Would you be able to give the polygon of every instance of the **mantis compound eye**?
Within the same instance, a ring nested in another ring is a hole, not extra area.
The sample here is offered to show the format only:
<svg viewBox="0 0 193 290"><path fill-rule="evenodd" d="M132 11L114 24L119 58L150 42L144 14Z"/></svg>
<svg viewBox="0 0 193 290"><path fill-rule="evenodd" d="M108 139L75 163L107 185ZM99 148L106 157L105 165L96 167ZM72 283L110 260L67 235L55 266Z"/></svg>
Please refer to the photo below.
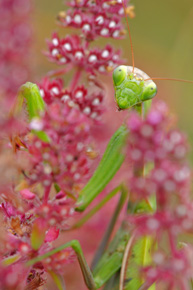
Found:
<svg viewBox="0 0 193 290"><path fill-rule="evenodd" d="M116 68L115 69L113 72L113 78L114 84L115 86L119 86L125 79L127 75L127 67L122 65L120 66L119 66Z"/></svg>
<svg viewBox="0 0 193 290"><path fill-rule="evenodd" d="M153 98L157 93L157 88L156 84L152 81L151 82L147 84L144 88L143 94L142 97L142 101L145 101Z"/></svg>

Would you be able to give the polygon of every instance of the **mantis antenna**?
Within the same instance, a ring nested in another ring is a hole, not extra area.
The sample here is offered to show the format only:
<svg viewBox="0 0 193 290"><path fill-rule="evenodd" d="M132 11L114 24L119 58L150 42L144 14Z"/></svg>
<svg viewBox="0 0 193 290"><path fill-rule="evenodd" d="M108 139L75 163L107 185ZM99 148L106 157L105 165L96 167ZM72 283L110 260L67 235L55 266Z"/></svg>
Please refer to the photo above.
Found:
<svg viewBox="0 0 193 290"><path fill-rule="evenodd" d="M133 74L134 72L134 67L135 69L134 60L134 54L132 41L131 37L131 33L129 24L127 14L125 3L125 0L122 0L122 3L125 15L127 27L128 29L130 41L131 48L132 60Z"/></svg>
<svg viewBox="0 0 193 290"><path fill-rule="evenodd" d="M155 80L164 80L175 81L189 83L193 83L193 81L180 79L174 78L167 78L153 77L154 78L150 78L144 79L144 81Z"/></svg>

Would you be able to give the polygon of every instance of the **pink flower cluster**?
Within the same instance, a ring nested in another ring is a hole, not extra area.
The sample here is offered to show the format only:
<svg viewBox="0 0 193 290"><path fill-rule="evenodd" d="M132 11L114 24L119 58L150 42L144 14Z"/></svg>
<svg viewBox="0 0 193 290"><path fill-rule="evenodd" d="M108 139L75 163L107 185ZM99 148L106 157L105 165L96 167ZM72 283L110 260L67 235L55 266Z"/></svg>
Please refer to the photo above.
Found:
<svg viewBox="0 0 193 290"><path fill-rule="evenodd" d="M71 9L68 10L67 13L60 13L58 18L60 22L64 27L68 27L79 28L87 40L94 40L97 36L106 37L111 37L117 39L121 38L124 35L123 26L121 23L121 18L124 17L124 11L122 1L117 1L99 0L95 1L89 0L85 0L77 1L75 0L70 2ZM125 5L127 5L128 1L125 1ZM84 9L84 11L81 10Z"/></svg>
<svg viewBox="0 0 193 290"><path fill-rule="evenodd" d="M85 86L79 86L74 90L64 89L63 79L58 79L50 80L45 77L39 85L41 95L45 102L49 105L53 102L58 99L63 103L67 103L70 107L74 107L81 112L90 119L96 122L100 121L102 113L104 112L103 99L103 95L102 90L97 90L89 94Z"/></svg>
<svg viewBox="0 0 193 290"><path fill-rule="evenodd" d="M69 103L63 103L61 99L57 99L47 107L47 111L45 115L42 119L37 121L33 119L32 120L29 127L37 131L42 129L46 133L50 140L50 143L46 143L42 141L37 137L34 136L28 146L29 150L31 163L31 169L29 173L29 178L32 183L42 182L45 187L49 186L53 183L57 183L61 188L65 188L71 191L75 184L82 183L88 178L89 165L87 151L89 147L90 139L89 135L90 127L88 118L77 108L73 106L71 107Z"/></svg>
<svg viewBox="0 0 193 290"><path fill-rule="evenodd" d="M29 24L29 17L31 9L31 0L0 0L0 37L1 41L0 46L0 95L7 96L15 97L17 91L20 85L22 85L28 79L29 75L29 47L31 40L32 33L31 28Z"/></svg>
<svg viewBox="0 0 193 290"><path fill-rule="evenodd" d="M89 73L95 74L95 72L106 73L114 67L120 63L119 55L120 57L120 51L114 51L113 47L108 44L104 49L96 48L91 48L85 47L87 43L82 44L81 38L77 35L68 36L60 39L57 33L52 34L52 40L48 42L49 53L45 53L51 61L55 62L59 65L63 65L76 66L81 68L85 68L86 72Z"/></svg>
<svg viewBox="0 0 193 290"><path fill-rule="evenodd" d="M185 136L179 131L171 128L170 119L167 108L163 102L157 102L144 121L135 113L131 113L128 123L128 127L130 131L129 146L128 154L130 162L134 162L134 174L130 181L129 186L131 190L133 200L145 200L151 208L151 203L149 199L152 195L156 195L157 209L155 212L132 215L129 216L129 221L135 229L137 236L152 235L155 237L158 245L158 251L154 256L164 260L155 265L144 270L150 285L152 282L165 280L170 290L171 282L175 285L180 285L181 289L188 289L183 282L190 278L190 270L193 266L186 251L177 249L177 241L179 236L185 233L193 233L193 204L190 195L191 171L185 160L187 155L188 147ZM162 255L164 257L159 256L159 247L164 235L168 236L169 240L169 250L172 256L168 257L166 253ZM150 167L143 177L140 173L140 170L143 166ZM178 271L182 274L176 279L179 274Z"/></svg>
<svg viewBox="0 0 193 290"><path fill-rule="evenodd" d="M66 249L48 259L38 263L28 269L24 264L28 260L44 253L52 249L52 242L58 238L60 229L66 229L68 226L68 221L75 211L73 209L74 205L71 199L69 199L65 193L61 191L48 201L41 200L38 195L28 189L24 189L15 194L14 200L10 201L5 201L1 204L0 213L4 213L4 223L8 231L4 236L4 240L1 243L1 255L4 255L4 259L0 265L4 278L1 279L0 284L3 283L1 289L14 289L15 285L18 284L18 289L24 289L26 282L29 288L32 283L37 287L45 283L45 271L50 270L62 273L62 264L70 262L75 258L72 249ZM13 276L13 279L9 278Z"/></svg>
<svg viewBox="0 0 193 290"><path fill-rule="evenodd" d="M67 28L73 28L81 30L81 34L67 36L64 38L60 38L57 33L53 33L51 41L48 41L49 52L46 53L50 60L55 62L60 65L67 65L66 71L72 68L72 66L76 67L80 70L94 75L98 73L106 74L119 64L121 63L120 56L120 51L114 51L113 47L109 44L102 48L90 48L90 43L100 37L113 38L118 39L124 36L124 31L121 23L122 17L125 17L122 1L114 1L100 0L96 1L88 0L77 1L73 0L67 4L70 8L65 12L61 12L58 17L59 24ZM133 6L128 6L126 10L131 18L132 16L129 7ZM126 7L129 1L125 1L125 5Z"/></svg>
<svg viewBox="0 0 193 290"><path fill-rule="evenodd" d="M146 267L143 271L147 278L148 283L147 288L155 282L159 281L163 281L161 285L163 287L164 283L167 283L167 289L179 289L186 290L191 289L189 285L192 275L192 256L193 252L191 247L186 245L185 248L179 250L172 254L172 256L168 258L162 251L158 251L153 255L154 268L150 267Z"/></svg>

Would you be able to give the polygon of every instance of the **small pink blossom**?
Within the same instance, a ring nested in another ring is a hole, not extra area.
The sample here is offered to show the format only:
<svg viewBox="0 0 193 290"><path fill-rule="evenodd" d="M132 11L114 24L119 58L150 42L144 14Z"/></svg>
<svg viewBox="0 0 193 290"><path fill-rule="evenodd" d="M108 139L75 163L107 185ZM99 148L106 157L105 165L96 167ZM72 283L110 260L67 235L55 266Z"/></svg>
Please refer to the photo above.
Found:
<svg viewBox="0 0 193 290"><path fill-rule="evenodd" d="M51 227L46 234L45 241L46 242L51 242L57 239L59 235L59 229L58 229L55 227Z"/></svg>
<svg viewBox="0 0 193 290"><path fill-rule="evenodd" d="M31 191L27 189L24 189L20 191L20 193L24 199L31 200L33 200L35 198L35 194L31 192Z"/></svg>

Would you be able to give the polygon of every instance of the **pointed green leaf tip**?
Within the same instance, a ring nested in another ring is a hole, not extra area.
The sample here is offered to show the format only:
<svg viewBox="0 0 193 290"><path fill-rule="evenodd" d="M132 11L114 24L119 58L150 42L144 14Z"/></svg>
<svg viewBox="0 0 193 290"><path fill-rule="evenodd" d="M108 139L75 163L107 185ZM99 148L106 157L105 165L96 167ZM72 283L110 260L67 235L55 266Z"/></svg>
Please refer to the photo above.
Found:
<svg viewBox="0 0 193 290"><path fill-rule="evenodd" d="M105 187L113 177L123 163L125 155L124 154L123 149L125 145L128 134L128 131L125 125L122 125L114 134L111 138L108 144L105 152L96 170L91 178L87 184L80 193L77 203L76 211L84 211L85 209L94 199Z"/></svg>

